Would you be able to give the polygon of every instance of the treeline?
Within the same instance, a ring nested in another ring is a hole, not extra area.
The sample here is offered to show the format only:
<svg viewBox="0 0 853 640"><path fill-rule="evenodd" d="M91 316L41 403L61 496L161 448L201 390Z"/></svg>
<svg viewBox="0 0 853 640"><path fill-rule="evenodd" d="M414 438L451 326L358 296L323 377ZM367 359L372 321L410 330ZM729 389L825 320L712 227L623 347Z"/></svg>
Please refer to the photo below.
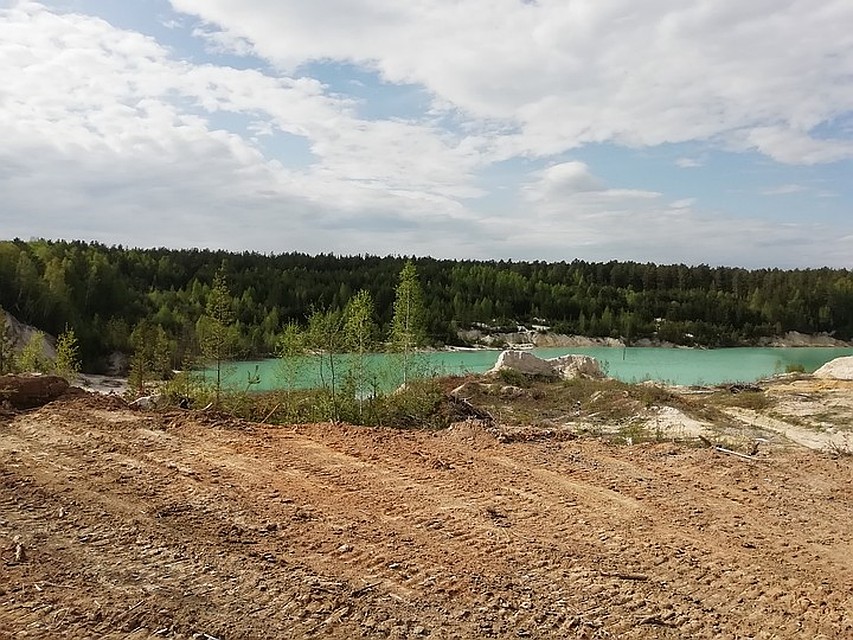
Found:
<svg viewBox="0 0 853 640"><path fill-rule="evenodd" d="M290 321L305 325L313 310L342 311L359 290L369 291L374 303L376 323L383 332L390 328L398 276L407 259L395 257L238 253L204 250L137 249L82 242L13 240L0 242L0 305L22 320L54 334L73 327L79 341L81 356L88 367L113 350L131 352L132 334L144 322L163 330L175 365L198 350L197 324L204 315L215 274L221 270L227 283L238 342L236 355L246 357L274 353L282 330ZM853 338L853 272L835 269L780 270L610 262L606 263L568 262L456 261L421 258L413 260L423 289L425 325L432 344L456 344L457 330L478 323L513 326L517 323L548 324L554 331L600 337L655 338L681 344L724 346L753 343L760 338L794 330L806 333L829 332L842 339Z"/></svg>

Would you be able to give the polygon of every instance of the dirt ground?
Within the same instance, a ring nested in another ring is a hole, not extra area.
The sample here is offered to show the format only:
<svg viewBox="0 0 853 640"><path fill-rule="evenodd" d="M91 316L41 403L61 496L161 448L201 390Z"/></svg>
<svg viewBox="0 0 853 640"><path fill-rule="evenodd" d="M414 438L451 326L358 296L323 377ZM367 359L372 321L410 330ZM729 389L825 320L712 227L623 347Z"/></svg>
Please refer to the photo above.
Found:
<svg viewBox="0 0 853 640"><path fill-rule="evenodd" d="M0 638L437 638L853 638L853 457L806 449L792 442L766 443L753 461L684 443L645 442L624 446L603 438L544 438L507 443L473 421L434 432L385 430L328 424L290 427L256 425L206 413L133 413L115 399L89 395L59 400L34 411L0 416Z"/></svg>

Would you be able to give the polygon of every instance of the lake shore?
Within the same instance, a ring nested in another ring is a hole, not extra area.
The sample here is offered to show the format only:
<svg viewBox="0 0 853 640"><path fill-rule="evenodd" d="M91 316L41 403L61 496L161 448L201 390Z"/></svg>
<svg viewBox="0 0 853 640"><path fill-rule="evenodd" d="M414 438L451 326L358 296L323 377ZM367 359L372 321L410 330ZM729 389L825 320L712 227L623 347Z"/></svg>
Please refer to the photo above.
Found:
<svg viewBox="0 0 853 640"><path fill-rule="evenodd" d="M449 346L444 349L454 351L508 349L556 348L573 347L583 348L598 347L623 348L627 346L646 348L688 348L709 349L702 345L680 345L663 340L643 338L627 343L621 339L593 337L571 334L563 334L537 330L528 330L513 332L500 332L492 333L478 329L460 330L457 335L468 345L464 346ZM853 346L853 342L840 340L826 333L808 334L792 331L779 336L759 338L755 344L736 345L742 347L756 347L803 348L826 347L843 348Z"/></svg>

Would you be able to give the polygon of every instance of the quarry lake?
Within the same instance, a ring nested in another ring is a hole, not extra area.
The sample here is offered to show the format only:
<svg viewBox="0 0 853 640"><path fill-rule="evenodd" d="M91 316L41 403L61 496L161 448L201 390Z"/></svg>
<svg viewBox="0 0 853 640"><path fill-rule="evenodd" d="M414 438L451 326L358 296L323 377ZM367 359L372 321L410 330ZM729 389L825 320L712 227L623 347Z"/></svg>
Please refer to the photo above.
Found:
<svg viewBox="0 0 853 640"><path fill-rule="evenodd" d="M834 358L853 355L853 348L736 348L712 349L653 348L562 347L531 349L532 353L544 359L572 353L588 355L598 359L607 375L628 382L651 380L680 385L709 385L727 382L750 382L785 371L790 366L802 366L806 372L811 372ZM430 351L416 355L419 369L436 375L454 375L485 372L495 364L500 350ZM285 386L281 374L282 362L276 359L229 363L224 371L227 386L237 388L246 387L249 379L257 373L261 384L251 386L252 390L272 390ZM368 357L368 365L373 371L382 372L381 386L391 388L399 382L395 379L400 369L397 355L375 354ZM319 357L302 357L296 362L299 375L297 386L305 388L320 385ZM347 355L336 356L337 375L340 380L349 360ZM327 362L324 376L329 376Z"/></svg>

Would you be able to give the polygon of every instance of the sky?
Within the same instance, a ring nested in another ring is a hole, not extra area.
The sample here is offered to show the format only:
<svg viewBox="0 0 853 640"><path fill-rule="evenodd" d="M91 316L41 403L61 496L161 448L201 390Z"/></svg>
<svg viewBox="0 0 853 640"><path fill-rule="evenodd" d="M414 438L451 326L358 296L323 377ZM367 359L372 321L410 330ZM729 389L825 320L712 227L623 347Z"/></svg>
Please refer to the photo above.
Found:
<svg viewBox="0 0 853 640"><path fill-rule="evenodd" d="M0 238L65 238L141 247L207 247L239 251L432 256L465 259L632 261L761 267L853 267L853 3L849 0L376 0L91 0L0 1Z"/></svg>

